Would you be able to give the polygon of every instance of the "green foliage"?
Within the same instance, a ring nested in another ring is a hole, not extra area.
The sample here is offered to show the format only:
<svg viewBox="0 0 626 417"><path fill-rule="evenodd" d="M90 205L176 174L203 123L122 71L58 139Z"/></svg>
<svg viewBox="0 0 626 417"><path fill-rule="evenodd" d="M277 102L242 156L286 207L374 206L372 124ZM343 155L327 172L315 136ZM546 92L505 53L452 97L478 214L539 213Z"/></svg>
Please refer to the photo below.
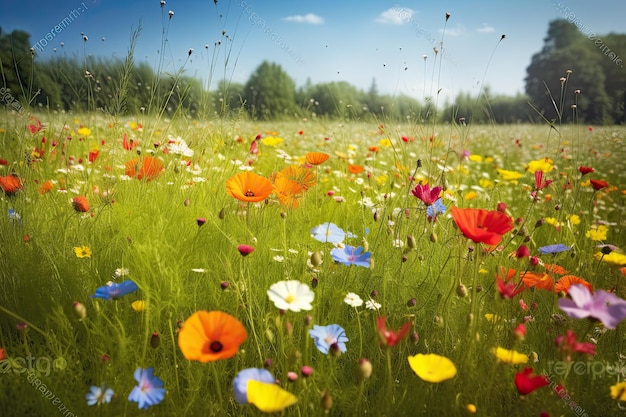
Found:
<svg viewBox="0 0 626 417"><path fill-rule="evenodd" d="M283 69L279 64L264 61L256 69L249 78L244 88L244 100L246 105L253 117L261 119L273 119L283 117L293 117L296 108L295 97L295 83Z"/></svg>

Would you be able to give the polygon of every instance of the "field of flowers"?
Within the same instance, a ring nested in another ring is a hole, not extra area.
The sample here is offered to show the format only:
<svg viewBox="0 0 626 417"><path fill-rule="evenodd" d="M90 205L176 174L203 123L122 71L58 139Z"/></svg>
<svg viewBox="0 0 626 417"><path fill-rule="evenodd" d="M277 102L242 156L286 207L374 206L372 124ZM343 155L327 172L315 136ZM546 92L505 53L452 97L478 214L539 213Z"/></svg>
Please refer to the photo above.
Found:
<svg viewBox="0 0 626 417"><path fill-rule="evenodd" d="M626 414L626 258L620 247L626 247L626 127L520 125L498 126L432 125L316 120L259 123L244 121L139 118L120 120L98 115L40 114L29 116L6 112L0 115L0 238L0 416L233 416L271 414L290 416L351 415L394 416L614 416Z"/></svg>

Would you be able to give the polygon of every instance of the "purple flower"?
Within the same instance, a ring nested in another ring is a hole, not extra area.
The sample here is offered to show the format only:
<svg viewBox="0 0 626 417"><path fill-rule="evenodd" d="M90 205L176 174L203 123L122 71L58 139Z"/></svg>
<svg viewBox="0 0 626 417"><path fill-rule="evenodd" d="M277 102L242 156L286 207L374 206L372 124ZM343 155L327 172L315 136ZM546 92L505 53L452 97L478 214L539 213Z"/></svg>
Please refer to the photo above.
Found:
<svg viewBox="0 0 626 417"><path fill-rule="evenodd" d="M252 380L267 383L275 383L276 381L271 372L265 369L259 368L248 368L240 371L233 380L233 385L235 398L238 403L244 405L248 404L247 389L248 381Z"/></svg>
<svg viewBox="0 0 626 417"><path fill-rule="evenodd" d="M133 388L128 398L129 401L137 402L139 406L139 409L145 409L151 406L159 403L163 400L165 393L162 380L154 375L154 368L143 369L138 367L134 374L134 378L139 384Z"/></svg>
<svg viewBox="0 0 626 417"><path fill-rule="evenodd" d="M341 353L345 353L347 349L345 343L349 341L349 340L345 334L345 330L340 326L336 324L330 324L332 325L322 326L314 325L314 328L309 330L309 334L314 340L314 342L319 351L327 355L332 345L336 344Z"/></svg>
<svg viewBox="0 0 626 417"><path fill-rule="evenodd" d="M344 248L333 248L331 251L331 255L334 261L341 263L345 265L355 265L365 267L370 267L370 261L371 253L369 252L362 253L363 251L363 247L354 247L346 244Z"/></svg>
<svg viewBox="0 0 626 417"><path fill-rule="evenodd" d="M90 296L92 298L101 298L105 300L109 300L123 296L132 292L136 291L138 288L137 284L130 280L126 280L118 284L110 281L104 286L97 288L96 293Z"/></svg>
<svg viewBox="0 0 626 417"><path fill-rule="evenodd" d="M442 187L436 186L431 189L428 183L423 185L419 184L411 191L413 195L429 206L433 204L438 200L442 190Z"/></svg>
<svg viewBox="0 0 626 417"><path fill-rule="evenodd" d="M569 317L578 319L587 318L593 318L602 322L606 328L613 329L623 320L626 318L626 301L609 292L602 290L597 290L593 295L584 285L576 284L570 287L568 291L569 298L562 298L558 300L558 305Z"/></svg>
<svg viewBox="0 0 626 417"><path fill-rule="evenodd" d="M541 247L538 249L541 254L556 254L562 252L567 251L571 249L571 247L560 243L558 244L550 245Z"/></svg>

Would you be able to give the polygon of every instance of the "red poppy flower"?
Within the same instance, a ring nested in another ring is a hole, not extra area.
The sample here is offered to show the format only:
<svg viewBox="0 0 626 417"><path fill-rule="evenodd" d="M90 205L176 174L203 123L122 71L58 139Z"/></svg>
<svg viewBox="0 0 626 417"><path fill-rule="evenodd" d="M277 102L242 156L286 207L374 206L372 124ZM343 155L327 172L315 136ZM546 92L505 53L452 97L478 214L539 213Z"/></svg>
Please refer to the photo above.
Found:
<svg viewBox="0 0 626 417"><path fill-rule="evenodd" d="M74 209L78 212L87 212L89 209L89 204L87 198L83 196L77 196L72 199L72 205Z"/></svg>
<svg viewBox="0 0 626 417"><path fill-rule="evenodd" d="M576 352L592 355L596 355L596 345L590 342L578 342L576 335L571 329L566 330L566 335L560 335L555 338L555 346L561 350L567 360L571 362L571 355Z"/></svg>
<svg viewBox="0 0 626 417"><path fill-rule="evenodd" d="M181 350L186 359L204 362L210 362L233 357L238 351L240 345L247 339L248 334L242 323L234 317L221 311L197 311L184 322L178 334L178 343Z"/></svg>
<svg viewBox="0 0 626 417"><path fill-rule="evenodd" d="M131 150L135 148L138 144L138 142L133 140L133 139L128 140L127 135L128 134L124 133L123 138L123 148L126 150Z"/></svg>
<svg viewBox="0 0 626 417"><path fill-rule="evenodd" d="M4 191L6 195L12 195L23 188L23 184L18 176L12 174L10 175L0 177L0 188Z"/></svg>
<svg viewBox="0 0 626 417"><path fill-rule="evenodd" d="M515 283L511 282L506 283L498 276L496 280L497 285L497 289L500 295L504 299L508 299L512 298L523 291L525 288L522 286L518 287Z"/></svg>
<svg viewBox="0 0 626 417"><path fill-rule="evenodd" d="M594 168L586 166L580 166L578 169L578 170L583 176L589 173L593 173L595 171Z"/></svg>
<svg viewBox="0 0 626 417"><path fill-rule="evenodd" d="M488 245L497 245L502 240L502 236L513 229L513 220L506 214L496 211L490 211L482 209L464 208L452 207L451 211L454 221L464 235L476 243L484 243Z"/></svg>
<svg viewBox="0 0 626 417"><path fill-rule="evenodd" d="M603 180L599 180L591 179L590 182L591 186L595 189L593 190L600 190L609 186L609 184L608 182Z"/></svg>
<svg viewBox="0 0 626 417"><path fill-rule="evenodd" d="M412 326L412 321L405 323L399 331L395 331L387 329L385 322L387 317L381 316L377 318L377 329L380 339L381 343L387 346L392 347L396 345L399 341L407 335Z"/></svg>
<svg viewBox="0 0 626 417"><path fill-rule="evenodd" d="M429 206L435 203L439 197L442 191L442 187L436 186L431 189L428 183L424 184L418 184L411 192L414 196L421 200L425 205Z"/></svg>
<svg viewBox="0 0 626 417"><path fill-rule="evenodd" d="M93 149L88 152L88 161L91 163L95 162L99 154L99 150L97 149Z"/></svg>
<svg viewBox="0 0 626 417"><path fill-rule="evenodd" d="M543 375L533 375L533 369L529 367L525 367L523 371L515 374L515 384L518 391L521 395L527 395L537 389L549 384L547 376Z"/></svg>

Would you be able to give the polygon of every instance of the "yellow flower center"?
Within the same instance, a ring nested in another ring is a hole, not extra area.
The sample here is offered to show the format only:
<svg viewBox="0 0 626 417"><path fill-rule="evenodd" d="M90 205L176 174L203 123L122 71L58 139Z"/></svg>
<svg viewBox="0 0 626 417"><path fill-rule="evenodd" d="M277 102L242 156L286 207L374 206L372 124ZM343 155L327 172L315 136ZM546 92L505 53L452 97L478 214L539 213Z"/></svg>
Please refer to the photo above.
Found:
<svg viewBox="0 0 626 417"><path fill-rule="evenodd" d="M291 303L294 301L295 301L295 296L291 294L289 294L289 296L288 294L286 298L285 296L285 301L290 304Z"/></svg>

